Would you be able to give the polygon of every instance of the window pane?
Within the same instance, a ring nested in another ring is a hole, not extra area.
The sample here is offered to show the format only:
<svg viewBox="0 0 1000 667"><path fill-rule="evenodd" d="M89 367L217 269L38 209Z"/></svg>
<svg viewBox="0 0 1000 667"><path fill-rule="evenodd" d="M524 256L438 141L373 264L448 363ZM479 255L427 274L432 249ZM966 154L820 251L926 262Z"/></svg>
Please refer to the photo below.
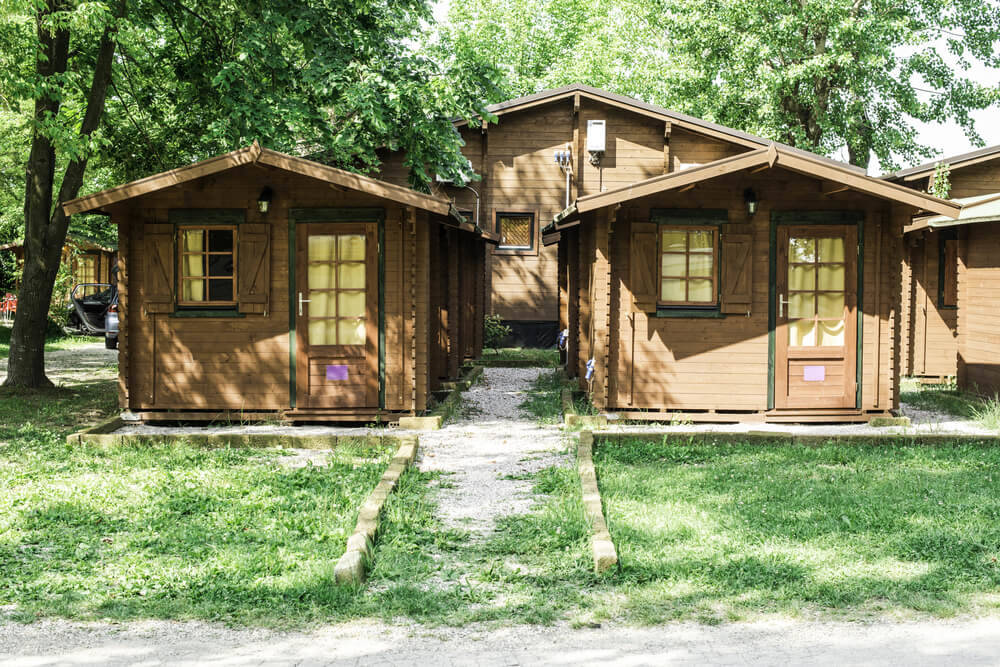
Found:
<svg viewBox="0 0 1000 667"><path fill-rule="evenodd" d="M233 248L233 231L229 229L215 229L213 230L208 230L209 245L208 250L211 252L232 252Z"/></svg>
<svg viewBox="0 0 1000 667"><path fill-rule="evenodd" d="M343 261L348 260L361 261L365 261L365 237L362 235L341 235L339 238L339 259Z"/></svg>
<svg viewBox="0 0 1000 667"><path fill-rule="evenodd" d="M530 248L532 241L531 236L532 216L524 215L503 215L499 217L500 236L501 234L500 246Z"/></svg>
<svg viewBox="0 0 1000 667"><path fill-rule="evenodd" d="M819 338L818 345L823 346L843 346L844 342L845 323L842 321L821 321L818 323L819 329Z"/></svg>
<svg viewBox="0 0 1000 667"><path fill-rule="evenodd" d="M338 266L338 287L341 289L364 289L366 285L366 266L362 263L345 263Z"/></svg>
<svg viewBox="0 0 1000 667"><path fill-rule="evenodd" d="M183 235L183 248L185 252L200 252L204 251L204 230L184 230Z"/></svg>
<svg viewBox="0 0 1000 667"><path fill-rule="evenodd" d="M188 302L201 302L205 300L205 280L184 280L182 290L182 300Z"/></svg>
<svg viewBox="0 0 1000 667"><path fill-rule="evenodd" d="M715 298L712 289L712 281L704 279L693 279L688 282L688 300L692 302L697 302L702 303L709 302L713 302Z"/></svg>
<svg viewBox="0 0 1000 667"><path fill-rule="evenodd" d="M794 293L789 295L788 300L788 318L793 319L807 317L812 317L815 313L815 299L813 293Z"/></svg>
<svg viewBox="0 0 1000 667"><path fill-rule="evenodd" d="M681 252L686 252L687 231L681 230L664 230L661 235L661 247L662 251Z"/></svg>
<svg viewBox="0 0 1000 667"><path fill-rule="evenodd" d="M309 345L332 345L336 344L336 320L311 320L308 327Z"/></svg>
<svg viewBox="0 0 1000 667"><path fill-rule="evenodd" d="M336 249L335 236L329 235L310 235L308 241L308 257L309 261L331 261L336 259Z"/></svg>
<svg viewBox="0 0 1000 667"><path fill-rule="evenodd" d="M230 279L223 279L221 280L209 280L209 301L233 301L233 281Z"/></svg>
<svg viewBox="0 0 1000 667"><path fill-rule="evenodd" d="M365 317L366 300L364 292L341 292L338 296L338 313L340 317Z"/></svg>
<svg viewBox="0 0 1000 667"><path fill-rule="evenodd" d="M712 276L713 272L713 254L693 254L689 256L689 276Z"/></svg>
<svg viewBox="0 0 1000 667"><path fill-rule="evenodd" d="M844 238L822 238L817 240L818 250L818 261L823 262L844 262Z"/></svg>
<svg viewBox="0 0 1000 667"><path fill-rule="evenodd" d="M230 253L223 255L209 255L208 259L209 275L217 277L225 276L232 277L234 268L233 257Z"/></svg>
<svg viewBox="0 0 1000 667"><path fill-rule="evenodd" d="M818 313L821 318L843 318L844 314L845 299L843 293L820 293L818 296Z"/></svg>
<svg viewBox="0 0 1000 667"><path fill-rule="evenodd" d="M811 346L815 345L815 320L798 320L789 323L789 342L790 346Z"/></svg>
<svg viewBox="0 0 1000 667"><path fill-rule="evenodd" d="M714 248L714 232L706 230L694 230L689 232L689 248L691 252L712 252Z"/></svg>
<svg viewBox="0 0 1000 667"><path fill-rule="evenodd" d="M188 255L183 258L182 265L182 275L190 277L199 277L205 275L205 255Z"/></svg>
<svg viewBox="0 0 1000 667"><path fill-rule="evenodd" d="M816 253L815 250L815 240L811 238L791 238L789 241L789 261L794 262L814 262Z"/></svg>
<svg viewBox="0 0 1000 667"><path fill-rule="evenodd" d="M316 291L310 291L309 296L310 302L308 311L310 317L336 317L334 292Z"/></svg>
<svg viewBox="0 0 1000 667"><path fill-rule="evenodd" d="M338 320L338 342L342 345L360 345L365 343L365 320L360 318L356 319Z"/></svg>
<svg viewBox="0 0 1000 667"><path fill-rule="evenodd" d="M681 279L664 279L661 284L661 300L671 302L681 302L686 301L685 285L685 281Z"/></svg>
<svg viewBox="0 0 1000 667"><path fill-rule="evenodd" d="M818 290L844 290L844 283L845 269L844 265L832 265L828 266L823 266L819 267L818 282Z"/></svg>
<svg viewBox="0 0 1000 667"><path fill-rule="evenodd" d="M664 253L661 257L661 275L665 277L669 276L678 277L682 277L686 276L686 254Z"/></svg>
<svg viewBox="0 0 1000 667"><path fill-rule="evenodd" d="M815 267L808 265L789 265L789 290L815 290Z"/></svg>
<svg viewBox="0 0 1000 667"><path fill-rule="evenodd" d="M337 286L334 283L335 278L333 268L334 265L330 263L322 263L320 264L310 264L308 268L308 283L311 288L316 289L331 289Z"/></svg>

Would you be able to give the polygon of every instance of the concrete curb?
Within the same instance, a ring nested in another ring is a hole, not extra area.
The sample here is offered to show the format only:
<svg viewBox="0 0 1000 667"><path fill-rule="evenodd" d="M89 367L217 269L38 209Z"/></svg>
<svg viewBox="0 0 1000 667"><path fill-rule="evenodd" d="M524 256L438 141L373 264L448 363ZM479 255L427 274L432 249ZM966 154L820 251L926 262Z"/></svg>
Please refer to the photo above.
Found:
<svg viewBox="0 0 1000 667"><path fill-rule="evenodd" d="M382 508L404 472L413 462L417 453L419 441L415 435L407 438L400 438L401 444L379 482L359 510L358 519L354 532L348 540L346 552L339 559L334 570L335 579L338 584L357 585L364 581L368 564L371 560Z"/></svg>
<svg viewBox="0 0 1000 667"><path fill-rule="evenodd" d="M715 432L702 431L619 432L593 431L594 443L614 443L624 441L659 442L666 438L708 443L785 444L795 444L809 446L818 446L832 443L839 444L868 445L878 444L893 445L980 444L994 446L1000 444L1000 435L946 434L891 434L887 433L867 434L807 434L779 431Z"/></svg>
<svg viewBox="0 0 1000 667"><path fill-rule="evenodd" d="M86 429L67 436L66 442L70 445L79 444L86 442L90 443L94 436L101 436L95 439L99 440L107 438L109 434L122 427L124 423L120 416L116 416L108 419ZM91 443L93 444L104 444L102 443ZM115 436L110 436L113 440Z"/></svg>
<svg viewBox="0 0 1000 667"><path fill-rule="evenodd" d="M424 431L431 430L439 430L442 425L442 418L439 414L432 416L421 416L399 417L399 428L407 430L420 430Z"/></svg>
<svg viewBox="0 0 1000 667"><path fill-rule="evenodd" d="M302 435L291 433L263 434L216 433L206 434L179 433L135 434L117 434L112 432L125 424L120 420L110 420L66 437L69 445L83 444L110 447L128 445L170 445L181 442L204 448L284 448L320 450L329 450L346 444L356 444L368 447L396 447L405 436L393 434L345 435Z"/></svg>
<svg viewBox="0 0 1000 667"><path fill-rule="evenodd" d="M600 573L606 571L618 563L617 553L605 520L592 456L593 452L594 436L591 432L586 431L579 434L577 454L578 472L580 477L585 514L591 526L591 543L595 572Z"/></svg>
<svg viewBox="0 0 1000 667"><path fill-rule="evenodd" d="M565 426L569 428L577 428L598 429L606 427L608 423L607 417L602 415L579 415L575 407L572 390L568 389L562 389L562 405Z"/></svg>

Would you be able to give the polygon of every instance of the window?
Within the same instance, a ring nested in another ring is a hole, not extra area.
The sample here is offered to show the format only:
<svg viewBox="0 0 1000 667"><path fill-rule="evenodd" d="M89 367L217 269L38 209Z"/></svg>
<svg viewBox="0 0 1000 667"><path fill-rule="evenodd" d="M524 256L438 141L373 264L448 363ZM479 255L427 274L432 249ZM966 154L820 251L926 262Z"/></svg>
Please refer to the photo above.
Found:
<svg viewBox="0 0 1000 667"><path fill-rule="evenodd" d="M77 256L76 261L76 273L75 284L95 283L98 282L97 269L98 256L93 254L88 253ZM99 292L100 288L93 286L79 289L76 293L78 297L90 296Z"/></svg>
<svg viewBox="0 0 1000 667"><path fill-rule="evenodd" d="M236 304L236 226L211 226L193 227L185 226L179 228L179 293L178 306L232 306Z"/></svg>
<svg viewBox="0 0 1000 667"><path fill-rule="evenodd" d="M535 235L535 213L497 213L496 220L496 228L500 238L498 250L521 251L531 251L535 249L534 239Z"/></svg>
<svg viewBox="0 0 1000 667"><path fill-rule="evenodd" d="M659 232L660 280L659 304L669 306L693 306L698 307L715 306L718 302L717 277L718 229L714 226L676 226L660 225Z"/></svg>
<svg viewBox="0 0 1000 667"><path fill-rule="evenodd" d="M310 300L308 330L310 345L364 345L366 341L367 277L366 250L366 237L362 234L342 234L320 235L313 234L308 237L308 284Z"/></svg>

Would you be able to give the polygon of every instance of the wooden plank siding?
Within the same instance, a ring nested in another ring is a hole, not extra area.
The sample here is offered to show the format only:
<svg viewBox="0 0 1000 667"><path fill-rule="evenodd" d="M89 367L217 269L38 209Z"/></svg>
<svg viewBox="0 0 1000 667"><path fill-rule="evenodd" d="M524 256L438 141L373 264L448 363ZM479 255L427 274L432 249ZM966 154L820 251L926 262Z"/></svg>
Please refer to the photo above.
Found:
<svg viewBox="0 0 1000 667"><path fill-rule="evenodd" d="M536 215L536 248L529 252L512 254L487 249L486 309L509 321L559 323L559 262L557 247L541 247L539 230L566 207L566 177L553 159L554 151L572 149L571 200L640 181L660 174L747 151L747 147L675 127L649 115L579 96L551 101L504 115L498 124L483 128L458 127L465 143L463 153L482 180L471 184L480 194L481 226L494 230L497 212L530 212ZM606 150L599 167L592 165L585 149L587 120L605 120L607 124ZM380 178L399 184L407 184L409 176L401 153L383 152ZM465 189L438 186L435 193L452 197L458 210L475 211L476 195Z"/></svg>
<svg viewBox="0 0 1000 667"><path fill-rule="evenodd" d="M864 217L860 343L861 412L882 412L898 407L898 375L893 369L899 358L899 302L901 234L911 210L904 206L895 208L885 201L850 191L823 197L818 181L777 168L756 174L734 174L704 183L686 192L672 191L628 202L619 209L610 225L611 267L602 266L604 254L600 239L606 238L599 215L603 209L583 215L581 225L564 230L560 243L567 243L567 257L579 257L580 285L567 309L580 311L578 350L571 341L570 367L581 373L580 389L590 391L595 404L615 412L668 411L762 413L768 410L770 229L772 211L859 211ZM653 209L716 209L725 208L729 217L721 232L751 235L752 284L750 314L729 314L719 318L663 317L635 308L629 268L632 224L650 220ZM760 208L749 220L742 192L749 186L757 192ZM597 360L597 372L592 385L581 379L587 359ZM600 381L605 371L609 380L607 395ZM610 296L610 311L597 299ZM603 357L606 336L611 354ZM735 420L752 417L736 413Z"/></svg>
<svg viewBox="0 0 1000 667"><path fill-rule="evenodd" d="M938 377L953 376L957 375L958 332L957 328L958 320L957 309L942 306L939 301L940 249L941 233L931 230L909 233L906 239L906 253L908 269L908 280L902 284L902 298L908 299L907 316L908 331L905 367L908 375L923 377Z"/></svg>
<svg viewBox="0 0 1000 667"><path fill-rule="evenodd" d="M382 284L384 321L385 411L410 414L427 409L431 393L443 379L456 377L460 360L481 350L483 305L482 280L485 243L478 236L443 225L422 210L263 165L247 165L111 206L112 221L119 226L119 313L121 318L119 391L121 407L138 413L195 410L295 413L292 409L289 329L294 301L290 301L289 241L291 208L378 209L384 214L384 280ZM235 317L179 317L173 312L153 312L148 306L147 256L150 251L149 233L172 233L168 211L183 208L243 209L246 224L265 225L270 247L270 282L266 307ZM432 375L430 364L433 355L431 331L442 334L439 345L458 356L445 362L439 375ZM268 214L257 212L256 197L266 185L276 193ZM452 242L442 248L451 260L433 264L431 239ZM453 328L433 326L432 313L446 313L455 312ZM464 285L461 294L432 294L434 281L441 285ZM350 417L350 410L330 410L330 418ZM374 410L367 405L355 416L368 419ZM310 418L323 419L322 410L310 410ZM466 307L461 318L458 303Z"/></svg>
<svg viewBox="0 0 1000 667"><path fill-rule="evenodd" d="M958 327L960 334L958 357L958 382L963 389L991 396L1000 391L1000 314L997 298L1000 293L1000 223L992 222L966 226L959 245L958 304Z"/></svg>

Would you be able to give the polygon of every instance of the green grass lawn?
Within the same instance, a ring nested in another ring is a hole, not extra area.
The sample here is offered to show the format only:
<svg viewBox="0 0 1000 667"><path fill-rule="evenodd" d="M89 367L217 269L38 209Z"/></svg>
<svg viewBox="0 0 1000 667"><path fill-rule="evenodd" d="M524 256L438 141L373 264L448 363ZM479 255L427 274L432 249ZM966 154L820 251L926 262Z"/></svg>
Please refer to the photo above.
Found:
<svg viewBox="0 0 1000 667"><path fill-rule="evenodd" d="M873 447L828 445L820 447L632 443L597 445L595 459L607 520L620 557L616 596L605 612L647 622L677 619L725 620L772 613L856 617L926 614L942 616L997 608L1000 596L1000 450L975 446Z"/></svg>
<svg viewBox="0 0 1000 667"><path fill-rule="evenodd" d="M1000 430L1000 396L985 397L961 390L952 385L928 385L911 378L902 380L900 398L903 403L927 410L934 410L976 421L986 428L993 430Z"/></svg>
<svg viewBox="0 0 1000 667"><path fill-rule="evenodd" d="M74 335L72 336L63 336L58 338L46 340L46 351L71 349L84 345L102 342L104 337L79 336ZM4 325L0 325L0 358L5 358L9 355L9 351L11 332L11 327Z"/></svg>
<svg viewBox="0 0 1000 667"><path fill-rule="evenodd" d="M559 351L554 348L539 349L535 348L485 348L480 358L485 361L494 362L510 361L526 363L530 362L534 365L545 367L555 367L559 365Z"/></svg>

